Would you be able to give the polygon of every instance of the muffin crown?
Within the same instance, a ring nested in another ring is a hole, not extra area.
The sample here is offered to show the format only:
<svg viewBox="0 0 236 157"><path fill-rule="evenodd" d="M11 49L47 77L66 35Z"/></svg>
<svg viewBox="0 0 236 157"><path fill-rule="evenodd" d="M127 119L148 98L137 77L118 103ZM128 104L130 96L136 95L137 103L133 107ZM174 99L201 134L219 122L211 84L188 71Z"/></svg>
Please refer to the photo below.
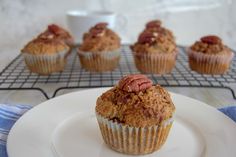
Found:
<svg viewBox="0 0 236 157"><path fill-rule="evenodd" d="M146 25L146 27L144 31L146 31L158 33L164 36L170 40L175 41L175 38L172 32L168 29L162 26L162 22L159 20L155 20L148 22Z"/></svg>
<svg viewBox="0 0 236 157"><path fill-rule="evenodd" d="M138 39L138 43L143 44L153 45L159 43L163 43L165 40L164 36L156 32L145 31L141 33Z"/></svg>
<svg viewBox="0 0 236 157"><path fill-rule="evenodd" d="M111 120L128 125L136 127L141 127L150 126L154 125L161 124L166 120L172 118L175 108L168 93L165 89L158 85L152 86L151 81L146 76L138 75L134 75L125 77L119 82L117 86L104 93L97 99L96 112L102 116ZM142 83L145 84L144 88L140 88L142 86ZM129 84L131 88L126 88ZM135 83L135 88L132 87ZM138 86L139 88L136 88Z"/></svg>
<svg viewBox="0 0 236 157"><path fill-rule="evenodd" d="M52 25L48 25L48 31L58 37L64 38L65 39L69 39L73 37L69 34L70 33L61 27L55 24L50 24Z"/></svg>
<svg viewBox="0 0 236 157"><path fill-rule="evenodd" d="M68 51L69 49L69 48L63 41L54 39L50 34L49 35L40 37L41 38L37 38L28 43L21 51L22 53L39 54L51 54L58 53L64 51Z"/></svg>
<svg viewBox="0 0 236 157"><path fill-rule="evenodd" d="M222 44L222 40L217 36L213 35L209 35L209 36L202 37L200 40L204 43L211 44Z"/></svg>
<svg viewBox="0 0 236 157"><path fill-rule="evenodd" d="M229 54L230 52L229 48L223 44L223 43L220 37L213 35L207 35L209 36L205 36L201 38L200 37L200 41L196 41L190 48L191 49L194 51L202 53L211 54Z"/></svg>
<svg viewBox="0 0 236 157"><path fill-rule="evenodd" d="M175 53L177 48L176 47L175 39L171 31L161 26L161 21L159 20L155 20L151 21L146 24L146 27L143 32L139 34L138 40L131 48L134 52L139 53Z"/></svg>
<svg viewBox="0 0 236 157"><path fill-rule="evenodd" d="M89 32L85 33L83 37L83 42L79 48L79 50L86 52L106 52L115 50L120 48L120 39L118 35L107 27L108 24L106 23L99 23L89 29Z"/></svg>
<svg viewBox="0 0 236 157"><path fill-rule="evenodd" d="M50 37L52 39L58 40L62 40L67 44L70 46L74 45L74 40L73 38L68 31L67 31L61 27L55 24L50 24L52 25L48 25L47 29L43 32L40 34L39 34L37 38L46 38Z"/></svg>
<svg viewBox="0 0 236 157"><path fill-rule="evenodd" d="M105 30L106 32L107 26L109 24L105 23L99 23L97 24L89 30L89 32L92 38L93 37L94 38L99 37L105 35Z"/></svg>

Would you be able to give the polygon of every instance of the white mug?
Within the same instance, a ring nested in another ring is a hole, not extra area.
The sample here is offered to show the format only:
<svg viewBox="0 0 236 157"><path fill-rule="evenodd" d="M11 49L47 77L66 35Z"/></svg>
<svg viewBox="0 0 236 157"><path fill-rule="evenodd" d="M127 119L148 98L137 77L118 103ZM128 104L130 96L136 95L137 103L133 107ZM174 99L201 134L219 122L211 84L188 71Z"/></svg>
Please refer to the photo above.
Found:
<svg viewBox="0 0 236 157"><path fill-rule="evenodd" d="M77 10L67 11L67 23L72 34L74 38L76 43L81 43L82 39L84 33L88 31L91 27L100 22L104 22L108 23L108 27L112 29L114 29L117 23L117 18L118 16L115 13L107 11L87 11ZM121 17L120 24L124 25L122 26L126 25L126 19L121 16L118 17Z"/></svg>

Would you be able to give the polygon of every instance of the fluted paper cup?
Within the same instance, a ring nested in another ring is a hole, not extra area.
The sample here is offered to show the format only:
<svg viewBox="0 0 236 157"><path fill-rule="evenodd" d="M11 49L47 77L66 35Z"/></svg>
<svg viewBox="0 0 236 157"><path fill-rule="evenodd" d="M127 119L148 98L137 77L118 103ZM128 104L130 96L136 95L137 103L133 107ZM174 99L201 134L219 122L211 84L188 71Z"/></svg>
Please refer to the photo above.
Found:
<svg viewBox="0 0 236 157"><path fill-rule="evenodd" d="M90 52L85 52L78 50L78 55L80 60L81 66L85 69L89 71L98 72L111 71L115 69L118 66L120 58L120 50L117 50L109 52L96 52L98 53Z"/></svg>
<svg viewBox="0 0 236 157"><path fill-rule="evenodd" d="M189 61L189 65L191 69L197 72L205 74L222 74L226 72L229 68L229 67L234 55L231 51L227 54L206 54L194 51L190 49L187 50Z"/></svg>
<svg viewBox="0 0 236 157"><path fill-rule="evenodd" d="M50 54L38 55L27 53L23 53L23 55L25 62L27 66L30 70L30 71L43 75L48 75L54 72L58 72L63 70L65 66L66 62L66 57L67 51L68 50L53 54Z"/></svg>
<svg viewBox="0 0 236 157"><path fill-rule="evenodd" d="M119 152L132 155L137 155L148 154L160 149L162 147L166 140L173 122L172 118L168 120L167 120L160 125L156 125L148 127L133 127L116 122L114 122L103 117L97 113L96 115L97 119L101 132L103 138L106 144L112 149L118 152Z"/></svg>
<svg viewBox="0 0 236 157"><path fill-rule="evenodd" d="M172 53L157 53L153 54L143 53L139 53L133 52L133 53L135 64L138 70L143 73L147 73L162 74L171 73L172 70L175 66L176 59L177 55L177 51L176 51Z"/></svg>

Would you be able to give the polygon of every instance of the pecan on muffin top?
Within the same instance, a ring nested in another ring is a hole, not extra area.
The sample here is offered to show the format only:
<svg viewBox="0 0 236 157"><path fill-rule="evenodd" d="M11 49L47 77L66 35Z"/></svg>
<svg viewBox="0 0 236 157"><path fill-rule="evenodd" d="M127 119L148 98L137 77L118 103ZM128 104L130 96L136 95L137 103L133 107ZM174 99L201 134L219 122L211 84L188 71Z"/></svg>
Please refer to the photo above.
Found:
<svg viewBox="0 0 236 157"><path fill-rule="evenodd" d="M62 40L63 41L70 46L72 46L74 44L74 40L73 38L68 31L67 31L63 28L55 24L50 24L52 25L48 25L47 29L42 33L38 35L38 38L43 38L47 36L53 36L51 37L58 40Z"/></svg>
<svg viewBox="0 0 236 157"><path fill-rule="evenodd" d="M171 118L175 110L175 107L172 101L168 92L163 88L159 85L152 85L152 81L148 79L145 75L138 74L134 75L129 75L123 78L119 81L118 85L109 90L101 95L97 100L96 107L96 112L102 116L109 119L109 120L113 120L123 124L135 127L143 127L162 124L166 120Z"/></svg>
<svg viewBox="0 0 236 157"><path fill-rule="evenodd" d="M132 46L131 47L132 51L133 51L137 53L172 53L176 52L177 47L176 46L175 42L171 40L167 37L161 33L148 31L149 30L144 30L139 36L138 41Z"/></svg>
<svg viewBox="0 0 236 157"><path fill-rule="evenodd" d="M162 22L159 20L153 20L151 21L146 24L145 31L156 32L161 34L166 37L170 40L175 41L175 38L172 32L168 29L162 26Z"/></svg>
<svg viewBox="0 0 236 157"><path fill-rule="evenodd" d="M85 33L83 37L83 42L79 48L79 50L83 51L84 52L107 52L115 50L120 48L120 39L118 35L113 31L111 29L107 28L108 23L99 23L97 24L88 31L90 32Z"/></svg>
<svg viewBox="0 0 236 157"><path fill-rule="evenodd" d="M212 35L207 35L209 36L205 36L200 39L200 41L196 41L190 48L192 50L196 52L207 54L226 54L230 53L230 49L225 45L224 45L222 41L218 36Z"/></svg>

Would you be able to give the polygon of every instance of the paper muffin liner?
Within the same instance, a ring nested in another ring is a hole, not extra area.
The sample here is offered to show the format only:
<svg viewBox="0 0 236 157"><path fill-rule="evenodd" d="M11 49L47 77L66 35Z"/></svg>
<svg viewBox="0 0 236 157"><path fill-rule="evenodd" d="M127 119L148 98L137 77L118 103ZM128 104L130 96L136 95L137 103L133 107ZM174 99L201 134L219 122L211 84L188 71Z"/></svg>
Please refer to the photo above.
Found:
<svg viewBox="0 0 236 157"><path fill-rule="evenodd" d="M37 55L28 53L23 53L23 56L25 60L25 62L27 66L30 70L30 71L43 75L48 75L54 72L58 72L63 70L65 66L66 62L66 54L69 52L67 51L63 51L58 53L52 54Z"/></svg>
<svg viewBox="0 0 236 157"><path fill-rule="evenodd" d="M173 122L173 118L170 119L165 121L160 125L158 125L147 127L133 127L109 120L96 113L97 120L99 125L100 129L103 139L108 146L115 151L127 154L136 155L148 154L160 149L162 147L166 140Z"/></svg>
<svg viewBox="0 0 236 157"><path fill-rule="evenodd" d="M171 73L172 70L175 66L176 59L178 52L178 51L173 52L175 53L154 53L156 54L139 53L133 52L133 53L135 64L138 70L144 73L148 73L161 74Z"/></svg>
<svg viewBox="0 0 236 157"><path fill-rule="evenodd" d="M187 50L189 61L189 65L191 69L197 72L205 74L222 74L226 72L229 68L230 66L230 64L234 56L235 55L231 52L228 54L206 54L197 52L190 49Z"/></svg>
<svg viewBox="0 0 236 157"><path fill-rule="evenodd" d="M118 50L107 52L100 52L96 53L92 52L85 52L78 50L78 55L80 60L81 66L85 69L89 71L98 72L112 71L113 70L118 66L120 58L120 50Z"/></svg>

